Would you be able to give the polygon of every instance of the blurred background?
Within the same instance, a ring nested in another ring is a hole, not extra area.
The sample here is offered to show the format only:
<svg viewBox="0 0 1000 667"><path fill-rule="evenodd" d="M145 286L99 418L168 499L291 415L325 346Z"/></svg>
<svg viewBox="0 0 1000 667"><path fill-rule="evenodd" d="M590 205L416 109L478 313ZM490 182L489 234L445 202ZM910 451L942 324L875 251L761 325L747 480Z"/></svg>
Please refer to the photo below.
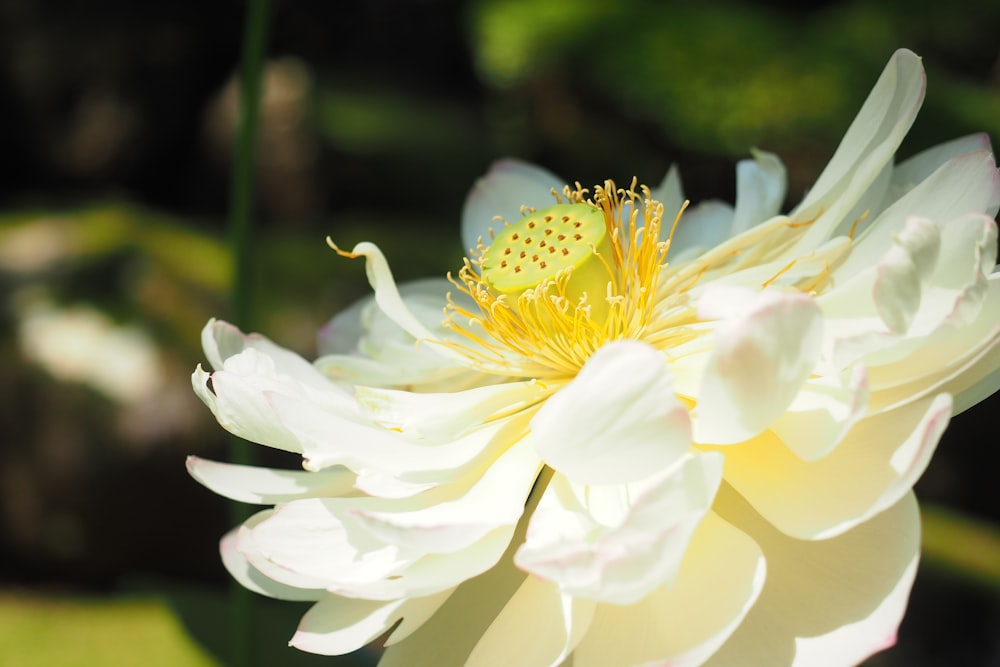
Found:
<svg viewBox="0 0 1000 667"><path fill-rule="evenodd" d="M0 638L0 665L217 665L225 663L225 573L218 559L217 540L230 527L225 503L186 476L184 456L227 457L225 434L190 390L190 372L201 361L199 330L211 316L224 317L233 265L225 235L237 104L235 79L245 8L243 2L0 0ZM926 104L901 154L967 133L984 132L1000 143L1000 2L947 3L913 0L794 3L525 0L361 0L351 3L291 0L273 4L257 166L253 328L310 358L321 323L368 290L360 263L339 259L323 243L328 233L342 246L369 239L383 247L399 280L440 274L460 264L459 215L465 192L494 159L510 155L539 163L566 178L589 184L608 178L658 184L671 163L678 163L690 199L734 199L736 162L756 147L779 153L790 170L789 203L794 203L819 173L894 49L905 45L923 56L929 81ZM898 647L869 661L876 666L1000 665L1000 501L997 486L997 396L956 418L918 488L930 538ZM260 665L372 664L372 653L326 661L285 647L304 605L260 601Z"/></svg>

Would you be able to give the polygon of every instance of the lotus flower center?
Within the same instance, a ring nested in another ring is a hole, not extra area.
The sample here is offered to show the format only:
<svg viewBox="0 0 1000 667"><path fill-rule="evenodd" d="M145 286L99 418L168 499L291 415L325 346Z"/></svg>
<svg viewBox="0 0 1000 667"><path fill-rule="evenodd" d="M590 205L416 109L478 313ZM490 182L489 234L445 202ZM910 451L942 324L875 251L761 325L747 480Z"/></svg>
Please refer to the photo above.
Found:
<svg viewBox="0 0 1000 667"><path fill-rule="evenodd" d="M571 272L567 297L576 300L589 293L588 301L593 305L603 301L610 278L607 259L610 255L610 240L603 211L588 204L577 203L556 205L530 214L503 229L484 252L481 258L482 277L494 292L515 298L527 291L555 279L560 272Z"/></svg>

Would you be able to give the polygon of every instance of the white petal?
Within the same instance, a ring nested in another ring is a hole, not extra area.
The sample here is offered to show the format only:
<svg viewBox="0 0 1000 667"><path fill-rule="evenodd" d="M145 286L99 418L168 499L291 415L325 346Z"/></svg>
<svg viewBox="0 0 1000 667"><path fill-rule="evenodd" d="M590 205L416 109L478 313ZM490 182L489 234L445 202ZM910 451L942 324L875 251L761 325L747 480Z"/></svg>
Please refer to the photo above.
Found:
<svg viewBox="0 0 1000 667"><path fill-rule="evenodd" d="M315 472L283 470L214 462L190 455L186 462L188 472L199 482L216 493L228 498L242 502L271 505L305 497L328 497L345 495L353 491L355 475L343 468L338 468Z"/></svg>
<svg viewBox="0 0 1000 667"><path fill-rule="evenodd" d="M733 207L727 203L717 200L705 200L690 208L683 214L671 240L669 259L671 263L680 264L702 253L705 249L714 247L726 239L733 225L734 213ZM668 232L673 220L664 217L664 224Z"/></svg>
<svg viewBox="0 0 1000 667"><path fill-rule="evenodd" d="M383 511L360 508L352 513L353 517L370 532L389 544L393 544L432 553L451 552L469 545L496 528L503 526L513 526L522 514L525 500L542 464L527 443L518 443L491 463L478 481L462 495L440 501L412 511ZM428 492L426 496L444 493L443 487L440 491Z"/></svg>
<svg viewBox="0 0 1000 667"><path fill-rule="evenodd" d="M612 483L634 481L671 465L688 449L690 442L690 424L686 406L674 395L669 370L662 354L648 345L634 341L620 341L607 344L595 353L572 381L547 400L531 421L531 439L543 460L559 472L580 483Z"/></svg>
<svg viewBox="0 0 1000 667"><path fill-rule="evenodd" d="M261 519L247 531L238 535L236 546L253 567L269 578L289 586L314 589L330 589L330 583L347 581L364 583L378 580L406 567L413 560L390 546L381 544L361 529L343 522L324 502L317 499L307 499L284 504Z"/></svg>
<svg viewBox="0 0 1000 667"><path fill-rule="evenodd" d="M296 437L275 420L265 396L253 387L247 387L245 383L226 374L217 373L212 377L198 365L192 377L192 384L195 392L209 407L218 421L225 429L238 436L257 443L291 452L302 453L301 445Z"/></svg>
<svg viewBox="0 0 1000 667"><path fill-rule="evenodd" d="M514 567L508 554L499 564L483 574L459 586L438 612L412 634L399 642L394 634L387 643L387 647L378 667L442 667L446 665L465 665L476 644L510 599L525 580L525 574ZM527 624L543 622L532 615L524 620Z"/></svg>
<svg viewBox="0 0 1000 667"><path fill-rule="evenodd" d="M951 401L947 393L909 403L885 413L859 420L832 453L815 461L806 461L795 455L768 431L750 442L727 448L725 478L760 514L786 534L803 539L822 539L840 534L867 520L895 503L908 492L925 468L950 418Z"/></svg>
<svg viewBox="0 0 1000 667"><path fill-rule="evenodd" d="M309 402L277 394L267 394L268 403L276 416L275 421L290 430L301 444L307 470L318 470L335 465L342 465L360 474L373 470L392 475L431 470L451 470L475 458L490 444L492 431L482 429L454 441L438 444L422 444L409 440L401 434L375 425L355 422Z"/></svg>
<svg viewBox="0 0 1000 667"><path fill-rule="evenodd" d="M599 604L587 633L574 654L574 667L622 667L636 665L667 664L673 667L694 667L701 664L734 632L753 605L765 583L765 562L760 549L748 536L713 513L708 513L691 542L674 587L660 587L635 605Z"/></svg>
<svg viewBox="0 0 1000 667"><path fill-rule="evenodd" d="M723 516L748 531L762 548L768 564L768 579L759 600L734 635L707 663L705 667L840 667L857 664L870 655L894 644L896 630L904 612L919 556L920 519L912 493L908 493L893 507L837 538L820 541L798 541L783 535L751 512L742 501L724 502Z"/></svg>
<svg viewBox="0 0 1000 667"><path fill-rule="evenodd" d="M437 345L420 343L385 314L376 304L373 295L357 302L334 317L319 333L320 358L314 364L322 374L332 379L371 386L404 388L422 391L455 390L483 380L482 376L469 370L464 360L441 354ZM449 338L452 334L444 328L444 307L454 286L444 278L409 282L399 285L399 295L413 316L439 339ZM468 307L470 299L461 292L450 296L457 303Z"/></svg>
<svg viewBox="0 0 1000 667"><path fill-rule="evenodd" d="M881 317L892 332L906 333L921 303L922 284L927 282L936 262L940 244L940 235L935 225L928 220L920 218L909 218L904 229L895 237L893 244L876 266L877 277L873 286L874 301Z"/></svg>
<svg viewBox="0 0 1000 667"><path fill-rule="evenodd" d="M686 552L692 535L708 510L722 477L722 455L703 454L698 456L687 456L674 467L631 489L623 489L629 499L623 515L611 525L600 524L599 509L591 506L600 490L593 487L574 487L558 474L552 481L530 521L526 541L515 554L515 562L520 568L558 585L563 593L618 604L633 604L660 586L672 584Z"/></svg>
<svg viewBox="0 0 1000 667"><path fill-rule="evenodd" d="M982 151L992 152L989 136L983 132L958 138L926 149L895 166L892 172L891 182L887 195L886 205L893 203L935 172L939 167L953 158L970 153ZM990 216L995 215L997 211L987 212Z"/></svg>
<svg viewBox="0 0 1000 667"><path fill-rule="evenodd" d="M875 266L861 272L838 287L817 299L826 317L827 334L825 355L837 369L861 360L874 371L881 366L894 365L897 371L905 359L920 353L921 348L938 347L957 337L969 336L972 324L980 314L990 290L984 272L991 269L996 246L996 223L982 214L969 214L940 225L940 250L933 270L907 280L905 266L917 271L913 258L897 261L902 249L897 243ZM888 285L895 281L900 294L911 292L920 296L915 309L902 298L891 299L894 290L876 289L880 282ZM891 334L881 321L884 315L906 330ZM941 358L935 365L926 367L926 372L933 374L952 364ZM892 369L873 374L876 386L885 384L884 376L892 374ZM922 368L902 366L904 378L909 370L914 379ZM894 262L905 270L893 271L886 268ZM990 324L974 327L983 335Z"/></svg>
<svg viewBox="0 0 1000 667"><path fill-rule="evenodd" d="M830 274L834 284L848 279L870 267L892 246L894 238L914 215L940 222L951 220L967 214L987 211L1000 203L1000 175L995 166L992 155L987 150L963 155L947 162L920 184L883 212L864 233L857 237L851 253L845 261Z"/></svg>
<svg viewBox="0 0 1000 667"><path fill-rule="evenodd" d="M565 181L543 168L516 159L505 159L493 163L486 175L477 180L467 197L462 211L462 240L465 251L476 248L478 239L482 238L484 245L489 245L491 237L488 230L502 228L503 223L493 220L496 215L512 224L521 219L521 206L539 209L556 204L551 191L561 192Z"/></svg>
<svg viewBox="0 0 1000 667"><path fill-rule="evenodd" d="M576 647L588 627L596 605L593 601L562 595L554 585L529 576L524 581L480 639L465 664L468 667L507 667L514 664L520 667L558 667Z"/></svg>
<svg viewBox="0 0 1000 667"><path fill-rule="evenodd" d="M390 499L360 497L300 500L280 506L273 516L255 526L245 550L250 561L276 579L292 585L305 579L320 582L327 590L349 596L382 599L428 594L449 588L494 566L508 545L540 465L530 446L515 446L488 467L481 479L439 487L410 498Z"/></svg>
<svg viewBox="0 0 1000 667"><path fill-rule="evenodd" d="M253 350L258 354L254 356L268 358L276 374L288 377L303 385L325 391L335 389L312 366L312 364L297 354L279 346L260 334L245 334L227 322L212 320L202 329L202 345L212 367L217 371L226 369L230 359L241 356L245 350Z"/></svg>
<svg viewBox="0 0 1000 667"><path fill-rule="evenodd" d="M663 220L667 228L664 232L669 232L669 227L680 211L685 199L683 195L682 186L679 171L676 165L672 164L669 168L666 175L659 185L651 190L651 198L663 204ZM674 243L671 247L674 251L684 250Z"/></svg>
<svg viewBox="0 0 1000 667"><path fill-rule="evenodd" d="M869 393L867 377L864 366L856 365L846 381L841 378L818 377L808 380L787 410L770 426L770 430L796 455L806 460L815 460L826 455L837 446L853 426L864 414L868 405Z"/></svg>
<svg viewBox="0 0 1000 667"><path fill-rule="evenodd" d="M697 442L708 444L730 444L751 438L777 419L792 402L815 366L820 351L822 324L820 310L809 296L799 293L788 293L766 290L761 292L740 316L723 322L717 327L714 348L707 362L698 395L698 404L694 414L694 437ZM704 298L711 301L710 289Z"/></svg>
<svg viewBox="0 0 1000 667"><path fill-rule="evenodd" d="M780 159L776 155L763 151L754 151L754 160L741 160L737 165L736 205L728 236L739 234L777 214L784 202L787 184L786 170Z"/></svg>
<svg viewBox="0 0 1000 667"><path fill-rule="evenodd" d="M350 252L342 253L350 257L364 257L366 273L370 284L374 291L374 298L381 311L401 328L415 338L423 340L436 340L437 336L409 310L397 288L387 261L380 249L372 243L363 242L357 244Z"/></svg>
<svg viewBox="0 0 1000 667"><path fill-rule="evenodd" d="M524 381L473 388L464 391L439 394L433 393L418 393L362 387L356 387L356 394L361 407L367 411L373 420L384 426L416 437L439 441L456 437L469 429L483 424L498 413L509 413L529 407L543 399L548 393L542 384L534 381Z"/></svg>
<svg viewBox="0 0 1000 667"><path fill-rule="evenodd" d="M895 52L841 142L837 150L809 193L791 215L793 219L808 219L819 215L802 237L786 254L791 257L798 257L825 241L876 179L890 160L913 122L924 97L926 81L920 58L910 51L901 48Z"/></svg>
<svg viewBox="0 0 1000 667"><path fill-rule="evenodd" d="M447 599L452 591L446 591L432 596L395 600L384 602L354 599L328 594L312 606L302 619L296 632L288 644L301 650L324 655L342 655L358 649L375 639L402 618L403 625L418 624L429 618Z"/></svg>
<svg viewBox="0 0 1000 667"><path fill-rule="evenodd" d="M242 525L226 534L220 542L220 551L223 563L227 570L236 581L249 590L277 599L301 601L306 600L318 600L326 594L322 588L304 588L281 583L269 577L252 565L239 548L239 543L253 527L273 514L273 510L266 510L255 515Z"/></svg>
<svg viewBox="0 0 1000 667"><path fill-rule="evenodd" d="M966 407L964 393L996 370L995 348L1000 345L1000 324L996 315L1000 310L1000 274L994 274L987 283L988 288L976 318L957 327L944 326L932 336L926 338L911 354L901 355L899 360L886 364L873 366L869 369L874 391L870 408L871 413L881 412L934 393L944 392L963 397L963 406L956 401L955 410L960 411ZM996 382L985 396L996 390Z"/></svg>
<svg viewBox="0 0 1000 667"><path fill-rule="evenodd" d="M355 301L349 306L340 311L325 324L317 333L317 350L320 355L345 355L357 353L359 342L365 334L365 325L363 321L363 314L374 301L372 295Z"/></svg>
<svg viewBox="0 0 1000 667"><path fill-rule="evenodd" d="M510 543L514 532L513 525L496 529L468 547L452 554L430 554L417 558L405 568L385 577L360 582L356 581L335 582L328 588L331 592L344 594L350 597L362 597L370 599L392 599L405 596L423 596L433 594L456 586L485 572L494 567Z"/></svg>

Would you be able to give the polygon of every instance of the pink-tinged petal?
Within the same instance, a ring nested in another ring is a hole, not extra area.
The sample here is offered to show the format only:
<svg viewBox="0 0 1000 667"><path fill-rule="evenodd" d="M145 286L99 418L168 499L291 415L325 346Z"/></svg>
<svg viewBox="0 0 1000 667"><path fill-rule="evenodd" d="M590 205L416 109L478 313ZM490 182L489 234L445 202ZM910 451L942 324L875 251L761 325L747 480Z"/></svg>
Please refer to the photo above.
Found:
<svg viewBox="0 0 1000 667"><path fill-rule="evenodd" d="M468 667L506 667L510 665L521 667L559 667L579 642L588 628L596 606L593 601L564 595L552 584L529 576L523 582L478 642L465 664Z"/></svg>
<svg viewBox="0 0 1000 667"><path fill-rule="evenodd" d="M985 151L992 152L990 138L986 133L978 133L951 140L926 149L896 165L892 172L891 184L887 196L886 206L890 205L922 182L949 160L966 154ZM991 216L996 214L995 210L985 212ZM858 228L858 232L864 231Z"/></svg>
<svg viewBox="0 0 1000 667"><path fill-rule="evenodd" d="M894 506L836 538L818 541L798 541L778 532L733 493L724 498L720 510L725 518L744 528L762 548L768 564L768 579L758 601L733 636L707 663L705 667L838 667L857 664L870 655L891 645L905 609L919 556L921 523L913 493L906 493Z"/></svg>
<svg viewBox="0 0 1000 667"><path fill-rule="evenodd" d="M226 534L220 542L220 551L223 563L230 575L246 589L277 599L295 601L318 600L327 593L321 588L306 588L284 584L272 579L251 564L245 555L239 548L239 544L253 527L274 513L271 509L255 515L242 525Z"/></svg>
<svg viewBox="0 0 1000 667"><path fill-rule="evenodd" d="M596 352L572 381L547 400L531 421L531 439L542 460L577 483L614 483L635 481L673 464L690 446L690 424L687 408L674 394L669 370L663 355L652 347L636 341L618 341L606 345Z"/></svg>
<svg viewBox="0 0 1000 667"><path fill-rule="evenodd" d="M995 209L1000 200L1000 178L991 153L983 150L954 158L937 169L934 173L879 215L863 234L856 237L853 249L845 261L830 273L834 283L845 281L869 268L892 247L894 239L914 215L940 223L973 213L982 213Z"/></svg>
<svg viewBox="0 0 1000 667"><path fill-rule="evenodd" d="M919 291L919 302L915 311L901 308L901 299L895 299L906 325L905 333L888 332L880 321L890 300L875 289L879 283L893 282L883 270L893 252L888 253L872 268L854 276L845 283L817 299L827 319L827 356L838 369L860 360L872 370L873 387L885 386L894 376L896 385L916 379L921 375L945 372L957 362L937 355L937 360L929 366L912 365L908 361L925 355L924 350L951 346L955 338L967 338L967 342L985 334L994 319L984 325L980 320L983 309L996 306L984 306L990 290L985 272L991 270L996 251L996 223L982 214L968 214L940 225L940 246L933 270L920 276L921 285L918 290L916 278L907 285L905 275L895 276L902 290Z"/></svg>
<svg viewBox="0 0 1000 667"><path fill-rule="evenodd" d="M770 426L770 430L795 454L805 460L815 460L824 457L838 445L857 421L863 417L868 406L869 392L867 377L864 366L859 365L854 368L846 382L840 377L816 377L808 380L787 410Z"/></svg>
<svg viewBox="0 0 1000 667"><path fill-rule="evenodd" d="M807 461L795 455L768 431L751 441L726 449L725 479L766 519L788 535L802 539L823 539L841 534L886 509L907 494L925 468L950 418L951 400L949 395L942 394L915 401L858 422L831 453L816 461Z"/></svg>
<svg viewBox="0 0 1000 667"><path fill-rule="evenodd" d="M464 250L475 249L480 238L487 247L491 241L490 229L500 230L504 223L493 219L498 216L511 223L521 220L521 206L541 209L554 204L555 200L551 193L553 189L560 194L566 182L543 168L515 159L505 159L493 163L486 175L477 180L464 202L462 216L462 238Z"/></svg>
<svg viewBox="0 0 1000 667"><path fill-rule="evenodd" d="M354 492L355 475L342 467L316 472L282 470L215 462L190 455L186 462L188 473L200 483L222 496L242 502L270 505L308 497L329 497L346 495Z"/></svg>
<svg viewBox="0 0 1000 667"><path fill-rule="evenodd" d="M909 218L904 228L894 239L894 243L876 266L877 277L873 286L874 301L880 315L890 330L897 333L906 333L921 304L922 285L928 281L935 264L940 246L940 235L936 226L928 220L920 218Z"/></svg>
<svg viewBox="0 0 1000 667"><path fill-rule="evenodd" d="M631 605L599 604L587 632L574 654L574 667L622 667L634 665L668 665L672 667L694 667L701 664L735 631L754 604L765 583L765 560L760 549L751 538L713 513L708 513L696 532L673 587L663 585L638 603Z"/></svg>
<svg viewBox="0 0 1000 667"><path fill-rule="evenodd" d="M986 281L988 288L976 318L960 327L945 327L914 352L892 363L874 366L869 369L874 388L870 408L871 413L876 414L935 393L946 392L957 398L953 409L956 414L973 404L967 402L977 396L980 401L996 390L998 383L989 384L988 379L997 369L996 349L1000 344L1000 324L996 315L1000 310L1000 272ZM986 393L965 394L974 386L978 386L987 378Z"/></svg>
<svg viewBox="0 0 1000 667"><path fill-rule="evenodd" d="M290 645L301 650L323 655L342 655L359 649L383 633L402 618L402 622L396 633L404 626L418 626L428 619L447 599L452 591L447 591L431 596L394 600L383 602L346 598L334 595L327 595L319 600L303 617L296 632L290 641Z"/></svg>
<svg viewBox="0 0 1000 667"><path fill-rule="evenodd" d="M805 254L825 241L851 211L890 161L913 122L924 98L926 79L919 57L910 51L901 48L894 53L824 171L791 216L795 221L816 218L801 238L786 254L790 259Z"/></svg>
<svg viewBox="0 0 1000 667"><path fill-rule="evenodd" d="M710 454L686 456L674 466L641 483L622 489L628 499L622 512L596 505L611 499L601 497L602 489L592 486L574 486L558 474L552 481L530 521L526 540L515 555L516 566L556 584L564 593L617 604L633 604L660 586L672 584L687 550L692 535L709 509L722 477L722 457Z"/></svg>
<svg viewBox="0 0 1000 667"><path fill-rule="evenodd" d="M814 368L819 355L822 329L820 310L808 295L765 290L759 294L743 313L720 324L715 332L715 346L707 362L697 398L698 404L694 414L694 438L698 443L729 444L749 439L764 429L780 416L793 401Z"/></svg>

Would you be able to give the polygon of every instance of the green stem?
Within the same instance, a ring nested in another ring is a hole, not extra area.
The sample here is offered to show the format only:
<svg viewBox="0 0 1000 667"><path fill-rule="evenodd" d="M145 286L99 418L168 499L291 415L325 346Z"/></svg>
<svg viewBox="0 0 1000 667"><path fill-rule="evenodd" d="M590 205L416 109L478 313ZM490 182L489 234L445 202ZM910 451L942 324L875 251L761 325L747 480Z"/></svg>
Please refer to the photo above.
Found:
<svg viewBox="0 0 1000 667"><path fill-rule="evenodd" d="M230 188L230 240L235 262L230 295L230 317L235 324L245 330L253 327L252 301L251 240L254 179L264 56L268 30L269 0L249 0L245 20L240 69L238 124ZM242 667L254 664L252 643L254 621L252 593L234 583L231 590L231 664ZM253 446L234 436L230 441L229 459L238 464L253 465ZM230 518L233 525L241 523L251 515L250 507L235 503L230 506Z"/></svg>

